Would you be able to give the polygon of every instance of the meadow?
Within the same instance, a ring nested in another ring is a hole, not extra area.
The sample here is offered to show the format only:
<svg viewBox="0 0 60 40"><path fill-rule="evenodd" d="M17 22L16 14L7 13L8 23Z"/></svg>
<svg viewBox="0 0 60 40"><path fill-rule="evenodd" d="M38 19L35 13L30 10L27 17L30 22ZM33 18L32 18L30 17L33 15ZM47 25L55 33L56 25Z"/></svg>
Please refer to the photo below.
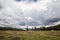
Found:
<svg viewBox="0 0 60 40"><path fill-rule="evenodd" d="M0 40L60 40L60 31L16 31L12 30L14 31L10 30L2 31L0 29Z"/></svg>

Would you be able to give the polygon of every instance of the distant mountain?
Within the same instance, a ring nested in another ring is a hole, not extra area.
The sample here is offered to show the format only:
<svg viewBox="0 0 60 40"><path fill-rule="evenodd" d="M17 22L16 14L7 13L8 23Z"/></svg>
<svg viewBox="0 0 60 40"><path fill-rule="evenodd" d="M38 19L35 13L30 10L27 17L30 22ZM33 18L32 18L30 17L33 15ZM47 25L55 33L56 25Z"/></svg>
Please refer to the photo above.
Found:
<svg viewBox="0 0 60 40"><path fill-rule="evenodd" d="M21 30L22 31L24 29L20 29L8 27L0 27L0 30L14 30L18 31Z"/></svg>
<svg viewBox="0 0 60 40"><path fill-rule="evenodd" d="M46 29L46 31L53 30L57 30L55 31L60 30L60 24L59 24L55 26L44 27L38 28L34 27L36 28L30 30L43 30L45 31ZM18 30L22 31L25 30L23 29L19 28L21 29L17 28L7 27L0 27L0 30L13 30L20 31ZM26 31L28 29L29 31L28 27L29 27L28 25Z"/></svg>
<svg viewBox="0 0 60 40"><path fill-rule="evenodd" d="M60 30L60 23L59 25L49 27L46 29L55 30Z"/></svg>
<svg viewBox="0 0 60 40"><path fill-rule="evenodd" d="M60 30L60 24L58 24L58 25L46 27L41 27L40 30L45 30L47 31L52 30L56 30L54 31Z"/></svg>

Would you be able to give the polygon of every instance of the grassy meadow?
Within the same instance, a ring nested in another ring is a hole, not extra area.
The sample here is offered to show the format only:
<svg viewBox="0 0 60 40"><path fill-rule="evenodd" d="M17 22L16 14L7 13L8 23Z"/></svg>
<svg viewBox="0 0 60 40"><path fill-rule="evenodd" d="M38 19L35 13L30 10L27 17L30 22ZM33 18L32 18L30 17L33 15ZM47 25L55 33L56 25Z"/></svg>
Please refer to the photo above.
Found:
<svg viewBox="0 0 60 40"><path fill-rule="evenodd" d="M10 30L6 31L0 31L0 40L60 40L60 31L13 31Z"/></svg>

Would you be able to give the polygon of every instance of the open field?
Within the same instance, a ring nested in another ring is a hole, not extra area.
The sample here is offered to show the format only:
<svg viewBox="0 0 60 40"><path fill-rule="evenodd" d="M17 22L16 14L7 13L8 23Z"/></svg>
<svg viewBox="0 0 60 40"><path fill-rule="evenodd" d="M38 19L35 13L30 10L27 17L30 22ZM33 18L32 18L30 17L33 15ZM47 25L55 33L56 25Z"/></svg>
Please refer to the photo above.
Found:
<svg viewBox="0 0 60 40"><path fill-rule="evenodd" d="M0 31L0 40L60 40L60 31L14 31L8 30L10 31Z"/></svg>

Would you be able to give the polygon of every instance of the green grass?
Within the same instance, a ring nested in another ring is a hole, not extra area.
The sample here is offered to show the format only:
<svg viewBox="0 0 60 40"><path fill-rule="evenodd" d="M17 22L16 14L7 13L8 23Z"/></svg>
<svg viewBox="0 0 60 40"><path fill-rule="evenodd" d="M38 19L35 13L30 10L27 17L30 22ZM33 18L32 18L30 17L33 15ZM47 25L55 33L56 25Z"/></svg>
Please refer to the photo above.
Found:
<svg viewBox="0 0 60 40"><path fill-rule="evenodd" d="M0 40L60 40L60 31L0 31Z"/></svg>

